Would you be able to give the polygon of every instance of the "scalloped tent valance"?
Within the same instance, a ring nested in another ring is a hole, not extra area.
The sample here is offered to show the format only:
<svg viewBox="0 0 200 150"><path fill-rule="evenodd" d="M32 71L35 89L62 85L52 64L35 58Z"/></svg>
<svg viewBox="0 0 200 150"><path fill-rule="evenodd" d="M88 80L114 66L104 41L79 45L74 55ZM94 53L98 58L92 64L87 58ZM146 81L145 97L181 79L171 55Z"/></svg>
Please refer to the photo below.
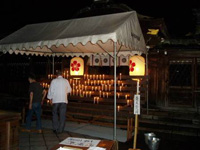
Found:
<svg viewBox="0 0 200 150"><path fill-rule="evenodd" d="M15 32L1 40L0 41L0 52L9 53L44 56L85 56L89 56L94 53L109 53L113 52L114 46L113 42L117 42L117 49L121 53L131 53L131 51L135 51L139 54L146 53L146 48L145 43L140 26L138 21L137 14L134 10L129 12L112 14L108 15L99 16L77 19L68 20L27 25Z"/></svg>

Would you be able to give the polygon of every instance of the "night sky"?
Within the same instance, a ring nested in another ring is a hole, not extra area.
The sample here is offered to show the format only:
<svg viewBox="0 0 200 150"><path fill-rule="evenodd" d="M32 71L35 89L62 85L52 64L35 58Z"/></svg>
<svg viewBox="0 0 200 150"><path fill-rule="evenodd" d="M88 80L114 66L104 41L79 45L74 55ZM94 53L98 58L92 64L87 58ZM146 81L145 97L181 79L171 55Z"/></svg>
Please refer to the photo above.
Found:
<svg viewBox="0 0 200 150"><path fill-rule="evenodd" d="M1 0L0 5L0 14L1 22L0 35L0 39L11 33L17 30L27 24L45 22L61 20L66 20L72 18L73 15L81 9L92 5L93 1L94 0L36 0ZM183 36L188 33L193 31L195 22L194 19L192 9L196 8L200 8L200 4L198 4L198 0L189 0L185 2L181 0L150 0L152 1L144 0L112 0L116 3L123 3L127 5L134 10L143 15L155 17L164 18L169 31L171 35L179 36Z"/></svg>

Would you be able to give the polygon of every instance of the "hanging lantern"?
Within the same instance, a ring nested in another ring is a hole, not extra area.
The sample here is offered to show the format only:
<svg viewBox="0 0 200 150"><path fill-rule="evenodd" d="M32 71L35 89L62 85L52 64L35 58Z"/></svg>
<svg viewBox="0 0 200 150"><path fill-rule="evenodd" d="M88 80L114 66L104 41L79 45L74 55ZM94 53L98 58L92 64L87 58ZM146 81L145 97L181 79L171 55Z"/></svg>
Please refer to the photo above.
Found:
<svg viewBox="0 0 200 150"><path fill-rule="evenodd" d="M132 76L144 76L145 74L145 60L142 56L134 55L136 56L132 56L129 61L129 75Z"/></svg>
<svg viewBox="0 0 200 150"><path fill-rule="evenodd" d="M82 58L78 57L73 57L75 58L71 59L70 64L70 75L73 76L82 76L84 73L84 60Z"/></svg>

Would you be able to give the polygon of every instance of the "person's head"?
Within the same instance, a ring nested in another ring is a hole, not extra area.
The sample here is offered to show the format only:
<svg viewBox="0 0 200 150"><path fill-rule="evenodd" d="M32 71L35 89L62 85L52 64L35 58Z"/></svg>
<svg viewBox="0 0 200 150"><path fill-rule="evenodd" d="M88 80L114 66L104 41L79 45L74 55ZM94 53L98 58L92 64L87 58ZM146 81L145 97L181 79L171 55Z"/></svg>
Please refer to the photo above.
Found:
<svg viewBox="0 0 200 150"><path fill-rule="evenodd" d="M56 75L58 76L62 76L62 71L58 70L57 69Z"/></svg>
<svg viewBox="0 0 200 150"><path fill-rule="evenodd" d="M34 74L30 74L28 77L29 82L31 83L36 81L36 76Z"/></svg>

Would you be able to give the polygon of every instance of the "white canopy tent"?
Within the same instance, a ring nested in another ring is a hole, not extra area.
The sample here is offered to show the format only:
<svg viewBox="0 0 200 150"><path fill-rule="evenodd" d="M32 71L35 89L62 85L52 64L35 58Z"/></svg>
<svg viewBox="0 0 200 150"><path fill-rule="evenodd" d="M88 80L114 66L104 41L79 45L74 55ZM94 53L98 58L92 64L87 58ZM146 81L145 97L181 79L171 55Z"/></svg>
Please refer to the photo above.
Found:
<svg viewBox="0 0 200 150"><path fill-rule="evenodd" d="M116 56L121 54L126 55L142 54L142 53L146 54L146 46L137 16L137 14L134 10L129 12L112 14L108 15L99 16L77 19L68 20L27 25L10 35L1 40L0 41L0 52L12 54L13 53L17 54L21 54L41 56L89 56L93 54L97 54L106 53L110 55L114 58L114 79L116 83ZM114 135L113 139L116 140L116 85L115 83L114 90Z"/></svg>
<svg viewBox="0 0 200 150"><path fill-rule="evenodd" d="M88 56L94 53L105 53L105 49L108 52L113 52L113 43L117 43L117 49L125 52L129 52L136 51L139 53L146 53L144 40L138 20L137 15L135 11L130 12L113 14L109 15L100 16L77 19L61 21L33 24L27 25L10 35L6 37L0 41L0 51L5 53L26 54L44 55L69 56L79 55L83 56L87 55Z"/></svg>

